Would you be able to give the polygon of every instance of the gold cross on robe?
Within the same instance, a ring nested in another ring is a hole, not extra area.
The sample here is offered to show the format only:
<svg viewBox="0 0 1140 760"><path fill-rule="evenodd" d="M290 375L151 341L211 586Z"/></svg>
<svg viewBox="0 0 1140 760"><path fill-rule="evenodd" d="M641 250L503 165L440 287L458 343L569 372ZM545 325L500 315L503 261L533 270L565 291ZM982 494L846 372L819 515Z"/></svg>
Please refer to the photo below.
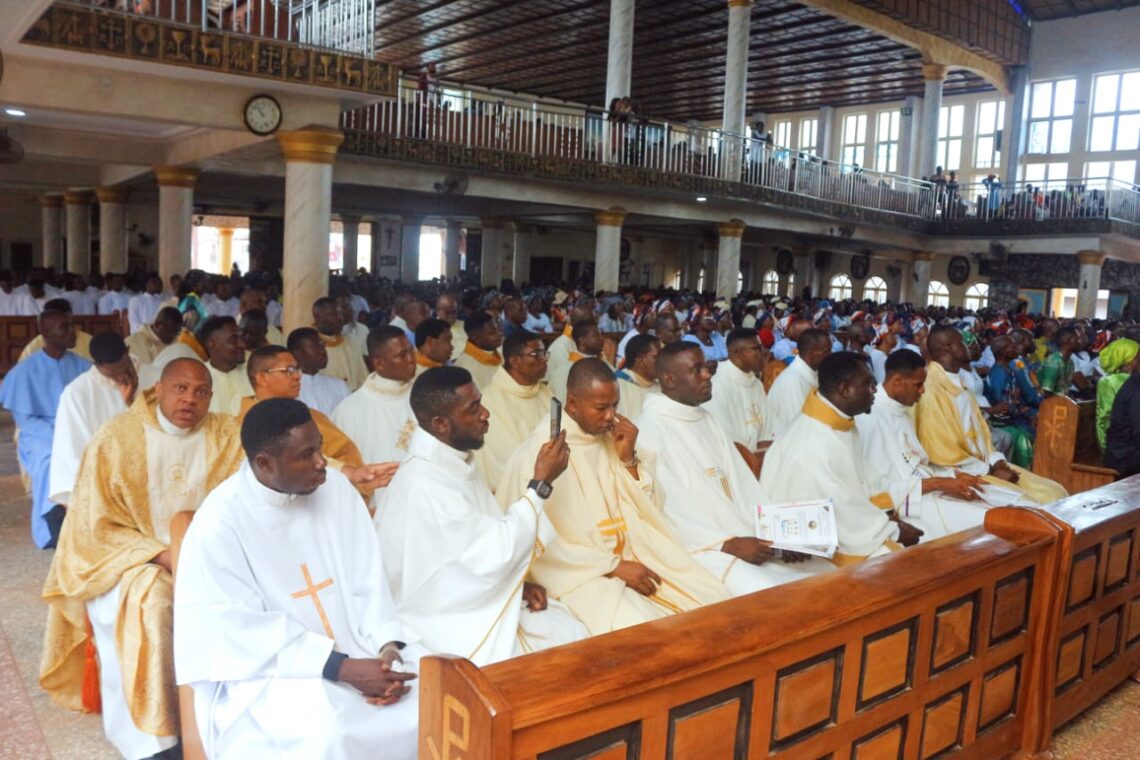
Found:
<svg viewBox="0 0 1140 760"><path fill-rule="evenodd" d="M323 606L319 598L319 591L332 586L334 582L331 578L314 585L307 564L302 564L301 569L306 585L305 589L292 593L292 598L299 599L307 596L311 597L327 636L331 639L335 639L333 631Z"/></svg>

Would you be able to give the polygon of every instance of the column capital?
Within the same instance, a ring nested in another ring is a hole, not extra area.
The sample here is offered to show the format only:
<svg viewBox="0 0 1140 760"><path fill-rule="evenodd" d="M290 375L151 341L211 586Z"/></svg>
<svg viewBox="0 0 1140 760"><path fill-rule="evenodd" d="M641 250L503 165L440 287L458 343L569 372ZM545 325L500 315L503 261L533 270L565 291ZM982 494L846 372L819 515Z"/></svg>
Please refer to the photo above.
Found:
<svg viewBox="0 0 1140 760"><path fill-rule="evenodd" d="M1077 256L1078 260L1081 265L1089 265L1102 266L1107 258L1107 254L1097 251L1085 250L1087 251L1078 251Z"/></svg>
<svg viewBox="0 0 1140 760"><path fill-rule="evenodd" d="M153 170L159 186L190 188L195 186L199 173L196 168L168 166L156 166Z"/></svg>
<svg viewBox="0 0 1140 760"><path fill-rule="evenodd" d="M741 7L746 8L751 8L753 4L754 0L728 0L727 4L730 9L735 8Z"/></svg>
<svg viewBox="0 0 1140 760"><path fill-rule="evenodd" d="M792 250L793 254L798 257L812 255L814 252L813 248L800 246L798 247L793 247Z"/></svg>
<svg viewBox="0 0 1140 760"><path fill-rule="evenodd" d="M79 190L77 191L68 191L63 194L63 200L66 205L86 205L90 203L92 197L90 192L85 190Z"/></svg>
<svg viewBox="0 0 1140 760"><path fill-rule="evenodd" d="M109 186L96 186L95 192L99 202L102 204L121 204L126 202L128 197L129 192L127 188L123 187Z"/></svg>
<svg viewBox="0 0 1140 760"><path fill-rule="evenodd" d="M944 82L948 72L948 66L943 64L924 62L922 66L923 77L926 82Z"/></svg>
<svg viewBox="0 0 1140 760"><path fill-rule="evenodd" d="M915 251L913 254L913 260L916 262L932 262L935 255L933 252Z"/></svg>
<svg viewBox="0 0 1140 760"><path fill-rule="evenodd" d="M499 217L480 217L480 227L485 230L490 229L502 229L504 225L503 219Z"/></svg>
<svg viewBox="0 0 1140 760"><path fill-rule="evenodd" d="M741 238L746 228L746 223L738 219L733 219L726 222L717 224L718 232L720 237Z"/></svg>
<svg viewBox="0 0 1140 760"><path fill-rule="evenodd" d="M235 228L224 227L222 228L218 228L218 233L219 237L226 238L231 238L235 233Z"/></svg>
<svg viewBox="0 0 1140 760"><path fill-rule="evenodd" d="M359 225L363 219L363 215L353 214L346 214L342 213L337 215L342 223L343 224L354 224Z"/></svg>
<svg viewBox="0 0 1140 760"><path fill-rule="evenodd" d="M64 199L63 195L57 194L47 194L39 197L40 205L44 208L61 208L64 204Z"/></svg>
<svg viewBox="0 0 1140 760"><path fill-rule="evenodd" d="M595 211L595 218L598 226L606 226L621 227L627 214L625 210L619 207L615 207L608 210L603 210Z"/></svg>
<svg viewBox="0 0 1140 760"><path fill-rule="evenodd" d="M400 221L402 226L422 226L425 218L418 216L402 216Z"/></svg>
<svg viewBox="0 0 1140 760"><path fill-rule="evenodd" d="M286 162L299 162L325 164L334 164L338 149L344 140L344 133L335 129L315 127L308 129L277 133L276 137Z"/></svg>

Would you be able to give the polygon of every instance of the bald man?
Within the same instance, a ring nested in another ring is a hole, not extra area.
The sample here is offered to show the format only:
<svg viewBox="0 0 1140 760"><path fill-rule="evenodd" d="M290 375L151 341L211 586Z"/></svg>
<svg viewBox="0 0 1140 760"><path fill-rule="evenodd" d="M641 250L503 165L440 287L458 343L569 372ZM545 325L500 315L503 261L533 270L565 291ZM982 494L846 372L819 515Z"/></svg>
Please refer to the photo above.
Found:
<svg viewBox="0 0 1140 760"><path fill-rule="evenodd" d="M104 425L92 440L83 459L43 594L49 606L39 684L63 707L80 710L83 701L87 618L93 631L98 658L104 732L124 757L147 758L176 746L178 739L177 699L172 665L170 520L177 511L195 511L207 493L237 469L242 455L238 428L232 416L209 413L212 390L210 371L197 359L181 358L167 364L156 387L140 393L130 408Z"/></svg>

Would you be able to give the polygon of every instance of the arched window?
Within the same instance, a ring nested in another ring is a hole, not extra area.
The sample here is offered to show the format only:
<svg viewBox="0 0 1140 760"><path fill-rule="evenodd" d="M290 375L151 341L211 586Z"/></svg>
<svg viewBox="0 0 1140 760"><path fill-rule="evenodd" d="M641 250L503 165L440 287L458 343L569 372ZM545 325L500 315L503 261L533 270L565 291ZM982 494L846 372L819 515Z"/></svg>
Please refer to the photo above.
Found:
<svg viewBox="0 0 1140 760"><path fill-rule="evenodd" d="M736 289L736 293L733 295L739 295L742 291L744 282L743 273L738 271L737 276Z"/></svg>
<svg viewBox="0 0 1140 760"><path fill-rule="evenodd" d="M790 298L794 298L795 296L796 278L794 272L788 276L786 296Z"/></svg>
<svg viewBox="0 0 1140 760"><path fill-rule="evenodd" d="M777 295L779 286L779 273L775 270L769 270L763 275L762 284L762 293L765 295Z"/></svg>
<svg viewBox="0 0 1140 760"><path fill-rule="evenodd" d="M928 291L928 306L949 307L949 292L947 287L943 282L931 280Z"/></svg>
<svg viewBox="0 0 1140 760"><path fill-rule="evenodd" d="M989 286L985 283L976 283L968 288L965 295L964 306L966 309L976 311L986 307L988 303Z"/></svg>
<svg viewBox="0 0 1140 760"><path fill-rule="evenodd" d="M851 298L852 294L852 281L847 275L839 274L831 278L829 296L831 300L843 300Z"/></svg>
<svg viewBox="0 0 1140 760"><path fill-rule="evenodd" d="M878 276L874 276L867 279L864 285L863 292L863 299L872 301L876 303L884 303L887 299L887 286L885 280Z"/></svg>

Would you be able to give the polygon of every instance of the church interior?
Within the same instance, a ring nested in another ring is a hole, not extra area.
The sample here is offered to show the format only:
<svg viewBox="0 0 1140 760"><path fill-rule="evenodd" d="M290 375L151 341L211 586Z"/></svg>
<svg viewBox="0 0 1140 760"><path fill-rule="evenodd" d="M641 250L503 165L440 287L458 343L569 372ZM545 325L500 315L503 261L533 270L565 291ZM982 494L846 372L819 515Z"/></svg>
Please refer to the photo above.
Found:
<svg viewBox="0 0 1140 760"><path fill-rule="evenodd" d="M152 437L180 427L162 404L184 362L201 360L214 397L200 414L226 417L237 477L260 471L245 429L263 398L287 394L312 408L334 485L352 483L382 531L393 495L410 488L394 464L435 435L487 471L479 519L526 522L525 552L509 583L512 601L562 557L567 529L551 513L576 471L573 437L598 434L617 465L608 520L589 527L616 555L661 529L687 558L707 551L680 524L670 502L685 481L620 446L667 395L685 351L663 338L669 315L708 363L714 400L730 363L744 369L767 409L753 411L759 433L747 445L723 425L731 469L744 467L747 488L717 466L704 467L739 507L747 493L790 504L876 489L861 458L857 485L822 494L775 483L828 469L827 448L775 453L800 427L776 430L774 401L802 370L804 388L790 409L796 427L817 398L818 419L868 445L861 419L883 408L893 377L927 377L925 395L905 405L918 481L887 505L858 496L891 537L849 552L840 514L828 571L739 593L726 579L751 559L694 566L720 594L646 615L647 622L600 625L576 608L583 589L540 584L542 607L575 613L590 636L533 652L527 643L525 590L518 650L480 661L474 654L430 645L414 670L410 758L1140 758L1140 426L1136 469L1111 458L1127 411L1111 397L1101 411L1106 358L1127 351L1112 392L1128 399L1140 341L1140 0L0 0L0 758L267 757L273 744L229 744L200 683L173 682L184 665L167 640L163 730L130 727L160 742L120 742L107 705L125 692L146 703L143 674L108 693L105 671L123 627L98 631L90 578L56 558L80 537L75 509L126 489L118 471L100 471L93 448L76 450L71 504L51 499L34 465L33 421L47 421L46 449L55 458L50 413L20 407L54 393L53 405L72 378L32 376L34 349L80 355L92 374L106 364L135 362L109 396L124 416L150 403L141 490L160 502ZM435 431L425 378L462 367L490 409L494 383L535 387L526 397L500 397L518 438L480 454ZM919 480L965 478L977 502L989 480L1008 500L990 501L969 524L906 541L911 500L946 508ZM311 377L336 376L344 398L401 381L399 417L309 401ZM569 453L547 487L523 441L556 398ZM981 471L939 460L928 401L942 391ZM180 560L168 513L143 570L163 577L166 636L179 611L170 564ZM571 399L603 374L622 391L604 431ZM85 603L66 647L46 617L54 595ZM314 751L300 739L278 753L292 757L385 757L383 747ZM214 485L214 442L198 448L193 511ZM71 702L57 697L51 650L71 647ZM655 599L671 584L625 578L616 566L601 579ZM335 635L306 568L305 613ZM855 376L868 375L876 403L849 414ZM657 510L641 522L623 511L656 488ZM192 562L208 562L202 527L188 534ZM418 537L423 553L448 551L438 533ZM307 370L302 345L327 356L325 369ZM153 344L144 358L131 341L141 325ZM642 392L631 357L650 355ZM909 347L932 369L891 359ZM47 547L36 534L37 519L55 520ZM1031 489L1038 476L1061 498L1042 499ZM513 371L531 360L543 365L529 382ZM814 339L836 360L808 361ZM857 353L867 367L842 366L836 355ZM522 466L518 494L505 495L511 472ZM136 323L133 293L150 295ZM448 338L437 362L424 346Z"/></svg>

